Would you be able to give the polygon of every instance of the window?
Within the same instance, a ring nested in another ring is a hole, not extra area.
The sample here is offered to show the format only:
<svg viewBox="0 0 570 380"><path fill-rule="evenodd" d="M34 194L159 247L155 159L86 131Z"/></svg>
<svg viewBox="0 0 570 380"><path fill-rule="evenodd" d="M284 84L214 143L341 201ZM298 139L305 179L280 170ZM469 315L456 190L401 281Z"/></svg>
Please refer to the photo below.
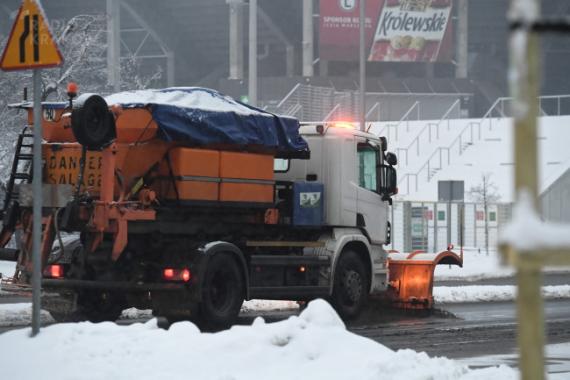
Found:
<svg viewBox="0 0 570 380"><path fill-rule="evenodd" d="M288 171L289 170L289 166L290 160L288 159L275 158L274 161L274 172L279 172L283 173Z"/></svg>
<svg viewBox="0 0 570 380"><path fill-rule="evenodd" d="M359 144L358 147L359 169L359 186L371 191L377 191L377 167L378 153L376 149L369 145L363 144Z"/></svg>

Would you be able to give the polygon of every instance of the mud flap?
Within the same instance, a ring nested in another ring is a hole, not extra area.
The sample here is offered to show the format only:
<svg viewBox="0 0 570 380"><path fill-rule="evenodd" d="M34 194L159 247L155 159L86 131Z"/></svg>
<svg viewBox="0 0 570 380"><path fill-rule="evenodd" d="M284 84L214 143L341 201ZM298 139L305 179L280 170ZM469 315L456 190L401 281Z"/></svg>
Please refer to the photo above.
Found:
<svg viewBox="0 0 570 380"><path fill-rule="evenodd" d="M433 306L433 282L435 266L441 264L463 266L463 256L448 250L436 254L417 251L408 254L396 253L391 253L388 260L389 270L389 277L388 298L395 307L406 309L431 309Z"/></svg>

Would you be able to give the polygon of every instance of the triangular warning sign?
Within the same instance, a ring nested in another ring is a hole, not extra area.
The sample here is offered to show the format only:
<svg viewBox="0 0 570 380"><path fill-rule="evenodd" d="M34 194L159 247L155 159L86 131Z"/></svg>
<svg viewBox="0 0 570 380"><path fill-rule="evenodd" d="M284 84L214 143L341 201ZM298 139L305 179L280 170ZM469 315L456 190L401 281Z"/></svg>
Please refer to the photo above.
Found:
<svg viewBox="0 0 570 380"><path fill-rule="evenodd" d="M57 66L62 64L63 60L62 56L50 30L47 20L41 6L37 0L24 0L16 18L9 38L0 62L0 68L4 70L16 70L42 68Z"/></svg>

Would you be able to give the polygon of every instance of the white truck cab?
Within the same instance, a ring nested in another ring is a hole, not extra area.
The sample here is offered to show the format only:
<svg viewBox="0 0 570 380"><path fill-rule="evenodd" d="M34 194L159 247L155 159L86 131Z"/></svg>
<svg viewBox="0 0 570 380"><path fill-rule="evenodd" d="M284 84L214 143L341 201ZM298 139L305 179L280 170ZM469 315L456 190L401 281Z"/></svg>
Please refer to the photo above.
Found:
<svg viewBox="0 0 570 380"><path fill-rule="evenodd" d="M369 274L370 283L369 292L373 294L385 291L388 285L387 254L383 247L390 240L390 228L388 220L389 207L391 203L390 195L395 193L395 171L392 166L386 164L386 158L389 154L393 165L396 156L386 152L386 140L375 135L360 131L348 123L304 124L299 131L309 145L311 156L309 160L291 160L280 173L276 173L276 180L299 181L314 181L324 184L323 225L332 227L331 234L320 238L326 242L325 249L315 249L316 254L330 256L332 260L332 275L334 279L337 260L345 250L356 249L365 263Z"/></svg>
<svg viewBox="0 0 570 380"><path fill-rule="evenodd" d="M389 239L388 230L388 216L389 198L381 192L381 170L384 164L382 147L384 143L378 136L357 130L350 123L332 123L330 124L319 124L303 125L300 130L301 134L309 144L311 155L310 160L291 160L286 171L276 174L276 180L303 181L315 181L324 184L324 225L340 227L359 227L363 229L372 244L387 244Z"/></svg>

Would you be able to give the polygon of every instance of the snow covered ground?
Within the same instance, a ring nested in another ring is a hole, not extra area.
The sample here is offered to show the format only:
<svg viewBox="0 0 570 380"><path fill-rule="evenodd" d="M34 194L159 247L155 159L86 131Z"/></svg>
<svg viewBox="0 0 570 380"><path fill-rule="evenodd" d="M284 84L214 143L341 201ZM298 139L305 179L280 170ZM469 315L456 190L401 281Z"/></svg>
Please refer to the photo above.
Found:
<svg viewBox="0 0 570 380"><path fill-rule="evenodd" d="M486 302L509 301L514 300L516 296L516 286L502 285L503 286L485 285L471 285L467 286L459 286L455 287L447 286L434 287L433 293L436 304L476 302ZM557 299L570 298L570 285L559 285L557 286L544 286L542 289L543 299Z"/></svg>
<svg viewBox="0 0 570 380"><path fill-rule="evenodd" d="M545 364L547 368L549 380L567 380L570 375L570 343L563 343L561 344L553 344L545 346ZM518 356L514 353L510 354L502 355L494 355L471 358L463 359L459 359L458 361L471 367L472 368L483 368L491 366L507 365L513 367L518 365Z"/></svg>
<svg viewBox="0 0 570 380"><path fill-rule="evenodd" d="M349 378L416 379L516 379L519 373L508 366L516 366L516 357L507 355L456 361L445 358L430 358L426 354L408 350L393 351L380 344L348 332L336 314L325 301L319 300L313 302L299 315L277 323L267 324L258 317L251 326L235 326L229 330L214 334L202 333L190 322L176 323L167 331L159 329L149 310L126 309L120 319L151 319L147 322L121 326L111 323L93 324L89 323L59 324L44 328L35 340L28 337L29 329L14 330L0 335L0 346L14 348L0 357L0 374L8 378L17 374L22 379L75 379L80 372L82 379L163 378L169 376L184 376L190 374L192 378L209 379L261 379L320 378L345 379ZM474 251L466 251L464 268L438 266L435 279L468 280L512 276L513 270L501 266L496 251L488 255ZM514 299L516 290L514 286L471 286L436 286L433 293L437 303L505 301ZM31 303L0 304L0 327L29 324L31 319ZM241 312L256 312L298 309L297 303L289 301L250 300L244 303ZM543 287L544 298L570 298L570 285ZM563 363L570 354L570 344L555 347ZM15 263L0 262L0 271L11 277ZM52 372L41 371L49 365L55 368L68 368L65 372ZM37 366L26 366L23 357L35 357ZM42 311L42 321L53 322L49 313ZM551 376L550 380L558 380L565 377ZM564 366L565 376L570 370Z"/></svg>
<svg viewBox="0 0 570 380"><path fill-rule="evenodd" d="M29 328L0 334L0 347L11 347L0 356L0 368L3 378L34 379L130 379L185 378L231 380L246 379L387 379L458 379L471 380L495 378L504 380L517 378L517 372L506 366L472 370L456 361L444 358L430 358L426 354L408 350L393 351L373 341L348 332L339 317L326 302L319 300L310 303L301 314L277 323L266 324L262 318L257 318L251 326L236 326L219 333L202 333L190 322L175 323L168 331L158 328L155 318L144 324L121 326L111 323L93 323L59 324L44 328L36 338L29 338ZM34 365L29 365L30 357L34 357ZM46 368L64 369L46 371Z"/></svg>
<svg viewBox="0 0 570 380"><path fill-rule="evenodd" d="M435 287L433 292L436 305L440 305L455 303L490 302L510 301L516 298L516 286L471 285L454 287L446 286ZM18 303L16 304L0 304L0 327L7 326L23 325L31 323L31 303ZM255 300L245 301L240 312L249 313L272 312L286 310L296 310L300 307L296 302L290 301ZM570 285L560 285L558 286L545 286L542 290L544 299L570 299ZM152 310L139 310L135 308L130 308L123 311L119 319L128 320L152 319ZM42 310L42 321L53 323L54 321L48 312Z"/></svg>

